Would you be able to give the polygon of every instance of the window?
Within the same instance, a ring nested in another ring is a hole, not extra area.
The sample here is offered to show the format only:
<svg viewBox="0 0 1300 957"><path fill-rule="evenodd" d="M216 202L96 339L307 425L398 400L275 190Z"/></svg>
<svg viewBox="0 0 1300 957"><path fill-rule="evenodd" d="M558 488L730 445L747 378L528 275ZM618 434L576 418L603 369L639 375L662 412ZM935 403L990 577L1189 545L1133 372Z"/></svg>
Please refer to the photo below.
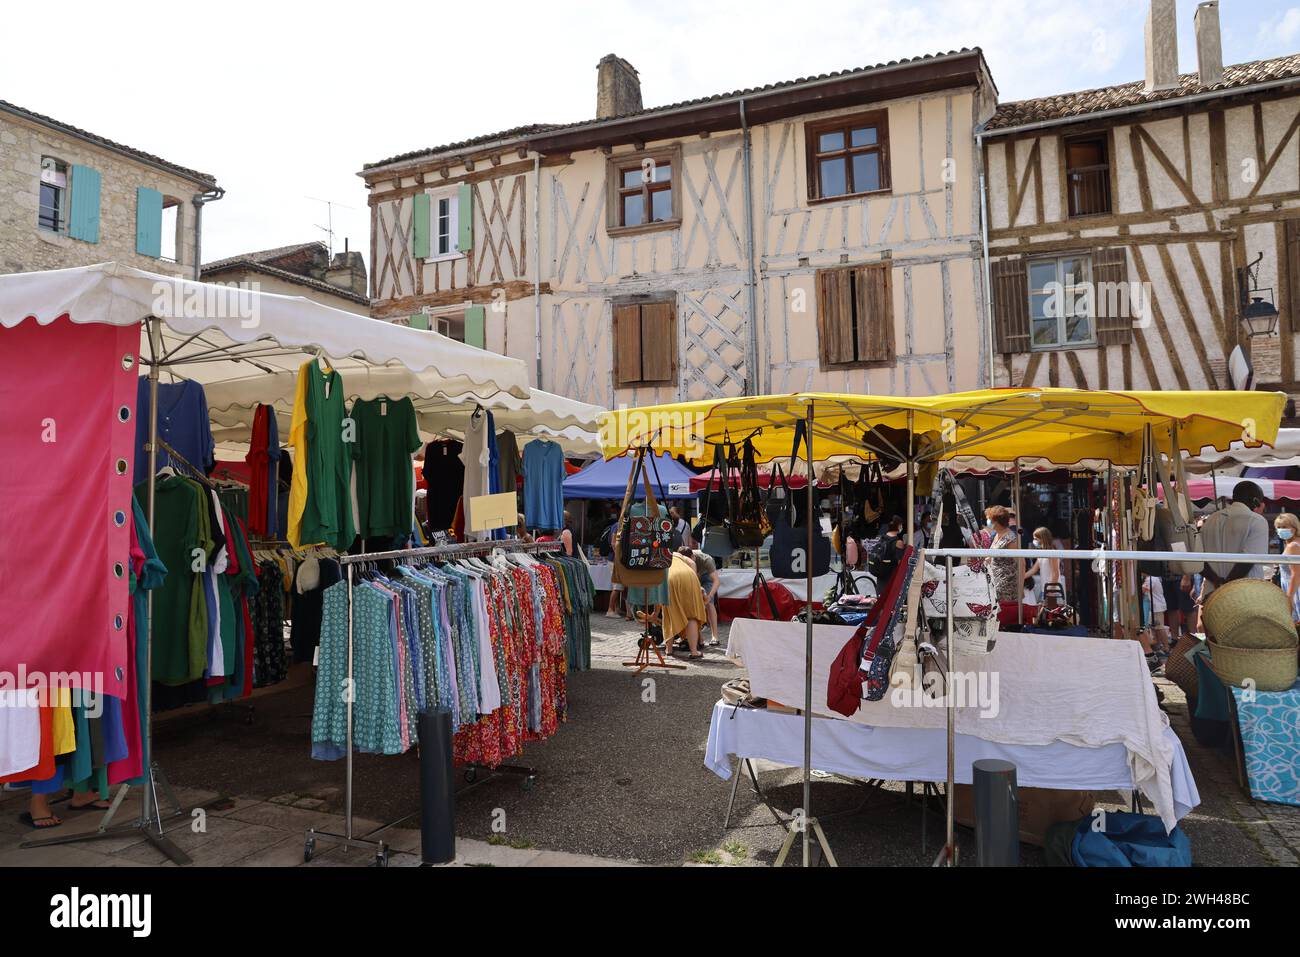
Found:
<svg viewBox="0 0 1300 957"><path fill-rule="evenodd" d="M458 184L418 194L414 197L413 216L413 231L414 255L421 259L434 260L455 258L463 254L460 249L460 221L463 198Z"/></svg>
<svg viewBox="0 0 1300 957"><path fill-rule="evenodd" d="M180 233L181 219L180 215L181 201L173 197L164 197L161 219L161 239L160 258L170 262L179 262L178 251L181 247Z"/></svg>
<svg viewBox="0 0 1300 957"><path fill-rule="evenodd" d="M444 256L455 252L456 238L456 210L450 195L444 195L434 200L434 256Z"/></svg>
<svg viewBox="0 0 1300 957"><path fill-rule="evenodd" d="M885 261L866 265L822 270L817 272L817 319L821 365L822 369L863 367L892 364L895 357L892 288L892 262Z"/></svg>
<svg viewBox="0 0 1300 957"><path fill-rule="evenodd" d="M44 156L41 161L38 224L40 228L55 232L62 232L66 225L68 185L68 169L65 163L53 157Z"/></svg>
<svg viewBox="0 0 1300 957"><path fill-rule="evenodd" d="M607 180L609 184L607 225L611 233L644 231L677 227L680 223L680 192L676 184L681 172L681 154L678 148L616 156L611 158L607 171Z"/></svg>
<svg viewBox="0 0 1300 957"><path fill-rule="evenodd" d="M890 190L887 113L878 111L806 124L809 198L814 201Z"/></svg>
<svg viewBox="0 0 1300 957"><path fill-rule="evenodd" d="M613 309L614 337L614 374L616 387L667 384L675 384L677 377L677 343L674 300L615 303Z"/></svg>
<svg viewBox="0 0 1300 957"><path fill-rule="evenodd" d="M1064 139L1062 146L1065 153L1065 172L1069 217L1076 217L1109 213L1112 209L1108 137L1104 134L1092 136Z"/></svg>
<svg viewBox="0 0 1300 957"><path fill-rule="evenodd" d="M1094 304L1091 257L1086 255L1071 255L1050 259L1031 260L1028 265L1029 314L1031 325L1031 349L1038 350L1091 344L1095 341Z"/></svg>

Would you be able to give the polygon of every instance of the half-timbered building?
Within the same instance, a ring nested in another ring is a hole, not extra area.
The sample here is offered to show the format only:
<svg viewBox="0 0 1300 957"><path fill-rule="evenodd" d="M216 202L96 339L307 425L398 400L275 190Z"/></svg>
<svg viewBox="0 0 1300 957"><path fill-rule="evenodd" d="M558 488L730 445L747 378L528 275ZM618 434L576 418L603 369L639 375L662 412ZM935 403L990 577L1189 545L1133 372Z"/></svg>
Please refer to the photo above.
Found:
<svg viewBox="0 0 1300 957"><path fill-rule="evenodd" d="M980 50L882 64L653 108L642 108L638 74L625 60L609 55L598 66L597 119L566 125L535 125L385 159L361 171L370 192L373 316L422 325L529 362L540 387L607 407L807 389L870 393L927 394L979 386L987 365L975 126L991 117L997 96Z"/></svg>
<svg viewBox="0 0 1300 957"><path fill-rule="evenodd" d="M992 344L997 385L1151 389L1215 389L1245 385L1242 356L1253 364L1255 387L1298 392L1297 351L1300 329L1300 55L1223 67L1217 3L1201 3L1196 13L1198 72L1179 75L1174 0L1153 0L1147 24L1146 81L1001 105L979 134L986 169Z"/></svg>

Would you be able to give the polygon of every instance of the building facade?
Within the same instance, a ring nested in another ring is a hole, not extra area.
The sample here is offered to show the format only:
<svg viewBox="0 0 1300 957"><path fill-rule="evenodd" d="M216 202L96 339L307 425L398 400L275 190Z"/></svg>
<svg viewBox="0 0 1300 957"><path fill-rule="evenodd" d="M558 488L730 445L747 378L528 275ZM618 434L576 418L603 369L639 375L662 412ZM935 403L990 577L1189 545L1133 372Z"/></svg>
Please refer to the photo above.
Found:
<svg viewBox="0 0 1300 957"><path fill-rule="evenodd" d="M987 365L975 127L992 116L997 95L979 50L892 63L650 109L641 105L639 79L629 63L611 55L598 64L597 120L563 126L531 126L383 160L361 171L370 193L373 316L422 325L528 362L539 387L607 407L807 389L892 394L927 394L980 386Z"/></svg>
<svg viewBox="0 0 1300 957"><path fill-rule="evenodd" d="M363 254L346 249L331 256L324 242L314 241L241 254L203 265L201 275L202 281L242 286L276 294L301 296L334 308L369 316L368 278Z"/></svg>
<svg viewBox="0 0 1300 957"><path fill-rule="evenodd" d="M1202 3L1196 13L1198 71L1178 74L1174 0L1154 0L1147 23L1147 81L1002 105L980 135L987 175L993 349L997 385L1141 389L1267 388L1297 394L1300 324L1300 56L1222 67L1217 3ZM1270 306L1280 317L1269 330Z"/></svg>
<svg viewBox="0 0 1300 957"><path fill-rule="evenodd" d="M0 100L0 272L44 270L117 261L149 271L195 278L199 254L202 204L223 194L213 176L183 167Z"/></svg>

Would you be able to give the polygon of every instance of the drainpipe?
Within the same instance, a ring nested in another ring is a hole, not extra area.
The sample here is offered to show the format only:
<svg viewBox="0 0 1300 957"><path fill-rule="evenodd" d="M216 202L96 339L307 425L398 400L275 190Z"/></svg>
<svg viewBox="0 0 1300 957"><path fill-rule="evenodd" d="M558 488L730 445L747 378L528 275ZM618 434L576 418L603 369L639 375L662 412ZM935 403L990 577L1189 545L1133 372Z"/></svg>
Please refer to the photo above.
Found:
<svg viewBox="0 0 1300 957"><path fill-rule="evenodd" d="M989 243L989 214L986 169L983 147L985 131L982 123L976 130L976 149L979 166L979 182L981 214L982 267L984 291L984 304L988 357L988 375L987 388L996 388L995 367L996 360L992 305L991 271Z"/></svg>
<svg viewBox="0 0 1300 957"><path fill-rule="evenodd" d="M535 262L534 289L535 373L538 390L543 388L542 342L540 296L540 272L541 266L540 243L540 167L541 153L534 153L534 240L533 245Z"/></svg>
<svg viewBox="0 0 1300 957"><path fill-rule="evenodd" d="M215 187L211 190L194 195L192 202L196 211L194 227L194 256L193 277L196 281L201 279L201 233L203 208L205 204L222 199L225 194L225 190L219 187Z"/></svg>
<svg viewBox="0 0 1300 957"><path fill-rule="evenodd" d="M749 314L749 353L748 363L750 374L746 378L748 394L758 395L762 393L763 384L760 376L758 322L756 307L756 269L752 193L752 155L750 130L747 119L745 99L739 100L739 111L742 133L743 189L747 251L747 284L748 288L747 307Z"/></svg>

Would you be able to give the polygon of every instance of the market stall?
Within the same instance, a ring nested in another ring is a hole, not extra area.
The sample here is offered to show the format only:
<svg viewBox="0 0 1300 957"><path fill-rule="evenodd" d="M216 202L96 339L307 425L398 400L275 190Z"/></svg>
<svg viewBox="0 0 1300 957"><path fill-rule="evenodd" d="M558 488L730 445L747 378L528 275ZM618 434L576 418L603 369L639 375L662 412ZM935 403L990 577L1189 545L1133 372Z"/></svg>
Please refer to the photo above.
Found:
<svg viewBox="0 0 1300 957"><path fill-rule="evenodd" d="M115 780L145 787L142 817L135 825L110 829L111 812L93 839L138 831L177 863L187 857L165 838L156 769L149 757L154 683L159 678L217 683L226 699L248 694L255 670L250 599L256 593L257 537L251 533L266 500L250 510L247 530L231 511L221 488L207 477L215 459L214 426L256 453L241 503L268 493L268 461L280 455L277 430L291 446L298 521L289 523L289 546L309 546L308 564L351 547L353 535L391 540L409 537L413 481L410 463L424 425L439 435L454 427L477 433L484 465L496 451L490 405L515 426L542 429L530 446L586 431L597 409L529 389L525 364L423 331L345 313L308 300L165 277L110 263L92 267L0 276L0 378L12 416L0 436L7 453L0 467L0 489L11 508L1 520L6 541L47 542L52 556L76 552L94 561L85 576L54 575L27 550L6 549L0 559L6 620L32 622L29 641L2 643L0 668L17 673L73 674L75 687L106 691L127 726L122 747L133 756ZM155 607L164 569L152 558L154 543L173 549L166 574L193 587L207 611L207 639L176 639ZM202 528L205 562L189 570L184 541L168 542L166 524L186 512ZM547 640L572 647L584 613L574 605L574 620L550 621ZM554 583L564 564L552 562L548 571L528 562L500 570ZM349 428L361 434L353 491L346 476L353 472ZM46 479L75 470L85 478L71 489ZM466 715L466 730L488 702L485 686ZM349 601L345 643L350 670L353 634ZM18 423L46 421L44 441ZM167 660L153 657L160 638L169 638ZM345 724L349 766L352 738L350 705ZM561 466L553 477L555 502L560 502ZM482 469L482 493L498 481Z"/></svg>

